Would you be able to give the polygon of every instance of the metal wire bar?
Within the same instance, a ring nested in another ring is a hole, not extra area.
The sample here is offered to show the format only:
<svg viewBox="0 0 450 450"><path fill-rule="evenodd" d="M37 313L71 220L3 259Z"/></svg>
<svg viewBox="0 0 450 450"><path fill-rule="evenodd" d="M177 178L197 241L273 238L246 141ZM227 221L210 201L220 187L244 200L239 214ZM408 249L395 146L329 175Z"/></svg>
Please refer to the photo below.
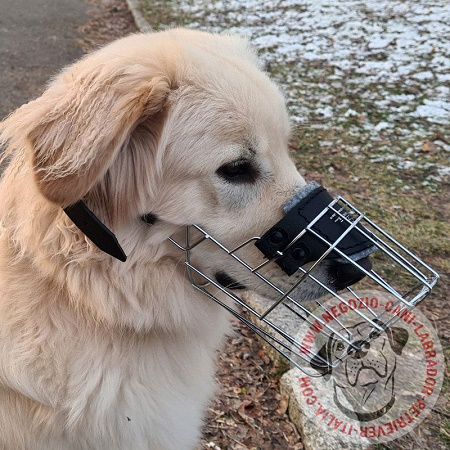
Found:
<svg viewBox="0 0 450 450"><path fill-rule="evenodd" d="M194 288L195 288L213 300L242 322L254 332L260 336L263 340L283 356L292 362L300 369L304 371L304 366L299 365L292 357L292 352L297 357L301 358L305 362L310 363L312 359L319 360L325 365L331 368L336 367L342 360L338 358L336 363L331 363L327 360L317 353L313 353L312 357L308 358L303 355L311 354L310 349L305 347L300 342L288 340L292 345L294 345L300 349L300 353L294 351L283 342L246 318L241 314L204 289L194 284ZM312 372L311 376L319 376ZM274 342L280 346L278 348L274 343ZM235 301L239 300L236 296ZM220 289L220 286L216 286Z"/></svg>
<svg viewBox="0 0 450 450"><path fill-rule="evenodd" d="M425 269L429 271L432 276L432 284L428 287L433 288L439 278L439 274L435 271L423 261L391 236L372 221L366 217L365 220L367 223L395 245ZM343 198L339 196L337 200L342 202L353 210L359 214L363 214L359 210ZM417 268L410 263L404 258L402 258L410 264L410 268L420 274L422 279L427 279ZM379 237L374 234L375 239L379 239ZM383 240L382 242L387 245ZM367 235L364 236L368 237Z"/></svg>
<svg viewBox="0 0 450 450"><path fill-rule="evenodd" d="M198 225L186 226L184 246L173 238L168 238L178 249L185 252L185 263L189 279L194 288L211 298L246 325L272 347L306 373L305 367L300 364L300 360L311 364L313 358L329 367L334 367L331 363L289 333L282 324L276 323L268 317L277 307L282 305L296 318L306 324L317 333L328 338L338 338L349 346L336 361L336 366L353 352L360 348L356 342L356 337L349 328L320 301L304 303L293 297L295 290L307 279L311 280L332 297L340 302L362 319L367 325L367 330L358 330L358 342L365 341L369 342L372 337L383 331L401 318L407 317L412 308L425 298L437 282L439 276L436 272L388 234L342 197L337 197L310 222L307 227L295 236L285 249L284 253L308 232L323 242L326 248L322 255L307 269L299 267L300 277L287 289L282 288L259 271L283 256L283 252L278 251L274 258L266 258L258 264L252 266L236 253L259 240L256 236L249 238L230 250ZM261 312L257 311L244 300L208 276L191 262L191 252L206 241L211 242L279 295L270 305ZM357 307L353 307L350 299L335 291L323 281L317 278L315 271L332 252L336 253L342 259L358 268L366 277L366 285L371 283L393 297L392 306L389 312L385 309L379 314L370 306L368 301L364 302L353 288L347 287L347 292L354 297L354 301L359 303ZM338 248L339 243L355 228L369 241L373 244L403 278L399 277L395 280L396 287L373 269L367 270ZM331 213L331 219L336 217L348 223L348 227L332 242L317 232L313 227L322 217ZM234 303L234 308L219 299L206 289L210 284L229 297ZM255 321L250 320L235 308L243 308ZM201 234L197 239L193 239L191 228ZM196 281L196 277L206 281L203 285ZM258 325L259 320L265 329ZM312 305L317 309L312 312Z"/></svg>

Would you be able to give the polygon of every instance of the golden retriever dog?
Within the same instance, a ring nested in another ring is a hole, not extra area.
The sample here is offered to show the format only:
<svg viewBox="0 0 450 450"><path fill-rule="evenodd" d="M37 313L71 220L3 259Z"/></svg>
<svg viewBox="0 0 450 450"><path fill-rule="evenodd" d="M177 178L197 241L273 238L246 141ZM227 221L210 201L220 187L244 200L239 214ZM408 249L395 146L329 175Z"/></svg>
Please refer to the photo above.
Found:
<svg viewBox="0 0 450 450"><path fill-rule="evenodd" d="M186 274L184 255L168 238L182 235L187 224L198 224L231 247L268 229L283 216L283 205L305 182L288 156L289 122L284 100L277 86L260 69L254 52L243 38L176 29L159 33L134 35L114 42L66 68L50 84L42 96L18 109L0 124L1 139L8 165L0 183L0 448L10 450L137 449L193 449L199 443L203 415L215 388L213 381L216 355L228 328L228 312L193 288ZM116 236L128 258L123 263L97 248L66 215L63 208L82 200ZM201 270L223 283L253 289L266 296L274 295L220 254L207 246L194 255ZM295 277L285 277L278 266L271 263L264 269L287 287L295 282ZM320 289L305 281L298 298L318 297ZM257 263L262 256L257 249L245 249L247 260ZM327 280L329 268L324 264L323 273Z"/></svg>

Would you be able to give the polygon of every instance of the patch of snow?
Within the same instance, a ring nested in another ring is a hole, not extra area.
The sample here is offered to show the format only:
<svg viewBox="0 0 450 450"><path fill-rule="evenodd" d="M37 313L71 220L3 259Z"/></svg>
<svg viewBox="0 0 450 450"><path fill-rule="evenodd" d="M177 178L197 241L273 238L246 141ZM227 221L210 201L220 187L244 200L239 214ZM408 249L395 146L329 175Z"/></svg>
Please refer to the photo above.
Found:
<svg viewBox="0 0 450 450"><path fill-rule="evenodd" d="M368 44L369 49L383 49L393 42L394 38L392 36L390 37L384 37L381 35L374 35Z"/></svg>
<svg viewBox="0 0 450 450"><path fill-rule="evenodd" d="M444 177L450 176L450 167L448 166L441 166L443 167L438 167L437 170L439 176Z"/></svg>
<svg viewBox="0 0 450 450"><path fill-rule="evenodd" d="M434 140L434 144L442 148L444 151L449 152L450 152L450 145L440 140L436 140L435 142Z"/></svg>
<svg viewBox="0 0 450 450"><path fill-rule="evenodd" d="M371 162L374 163L384 162L388 161L397 160L400 158L396 155L392 154L386 154L388 155L383 155L376 157L371 158Z"/></svg>
<svg viewBox="0 0 450 450"><path fill-rule="evenodd" d="M351 109L349 109L344 113L344 117L355 117L359 115L360 114L356 111L350 108Z"/></svg>
<svg viewBox="0 0 450 450"><path fill-rule="evenodd" d="M375 126L375 130L380 131L381 131L387 128L389 128L392 126L389 123L385 122L380 122Z"/></svg>
<svg viewBox="0 0 450 450"><path fill-rule="evenodd" d="M412 114L413 116L427 118L430 122L441 123L450 123L450 102L446 102L441 100L435 100L425 100L423 104L418 106L416 110Z"/></svg>
<svg viewBox="0 0 450 450"><path fill-rule="evenodd" d="M417 165L417 163L413 161L407 160L403 160L405 161L400 161L397 163L397 167L401 169L405 169L405 170L416 167Z"/></svg>
<svg viewBox="0 0 450 450"><path fill-rule="evenodd" d="M413 77L419 80L429 80L433 78L434 76L434 74L430 71L423 71L425 72L420 72L413 75Z"/></svg>
<svg viewBox="0 0 450 450"><path fill-rule="evenodd" d="M315 111L315 113L321 115L325 118L331 118L333 115L333 108L330 106L324 106L326 107L317 108Z"/></svg>
<svg viewBox="0 0 450 450"><path fill-rule="evenodd" d="M336 89L343 96L361 95L361 88L382 83L400 89L412 85L418 94L414 98L408 92L398 92L392 95L384 89L363 89L371 103L385 101L377 106L387 112L398 102L413 102L417 98L444 101L446 95L437 83L430 85L430 79L442 84L450 80L450 49L448 38L450 34L450 6L448 0L435 0L425 7L419 0L411 0L406 3L402 0L347 0L343 2L332 0L202 0L194 2L187 0L172 0L173 8L190 18L195 27L215 32L237 33L249 37L265 62L270 65L276 79L287 91L303 91L326 77L330 80L346 80L338 86L328 82L327 92L320 91L320 95L329 94L336 98ZM450 122L437 108L424 110L416 107L395 111L394 119L401 120L416 109L416 117L426 118L435 124L435 112L439 117L439 124L444 119ZM299 80L296 86L290 86L285 68L287 63L293 79ZM316 94L309 99L310 106L319 104ZM316 107L311 107L308 112L317 114ZM331 112L325 108L325 116L331 118ZM290 112L295 115L293 107Z"/></svg>

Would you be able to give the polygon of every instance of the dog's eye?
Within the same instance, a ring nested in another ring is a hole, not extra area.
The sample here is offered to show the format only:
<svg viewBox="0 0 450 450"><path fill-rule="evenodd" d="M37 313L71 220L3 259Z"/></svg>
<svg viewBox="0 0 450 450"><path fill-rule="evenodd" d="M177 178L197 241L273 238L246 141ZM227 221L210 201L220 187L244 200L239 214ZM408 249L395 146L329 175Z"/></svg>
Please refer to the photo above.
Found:
<svg viewBox="0 0 450 450"><path fill-rule="evenodd" d="M342 342L338 342L336 346L336 348L339 352L340 351L344 350L345 346Z"/></svg>
<svg viewBox="0 0 450 450"><path fill-rule="evenodd" d="M224 179L230 182L237 183L251 183L255 181L257 175L256 171L250 162L244 160L241 160L228 163L222 166L217 170L217 174Z"/></svg>

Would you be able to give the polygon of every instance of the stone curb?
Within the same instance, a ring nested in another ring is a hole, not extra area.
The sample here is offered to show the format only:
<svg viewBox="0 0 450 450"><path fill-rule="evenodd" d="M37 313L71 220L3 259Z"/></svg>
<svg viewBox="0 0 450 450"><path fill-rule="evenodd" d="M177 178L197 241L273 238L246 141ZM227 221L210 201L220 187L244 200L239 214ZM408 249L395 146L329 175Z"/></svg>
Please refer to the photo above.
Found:
<svg viewBox="0 0 450 450"><path fill-rule="evenodd" d="M351 440L344 434L333 433L327 423L316 415L317 405L311 406L308 402L310 398L304 395L299 378L307 377L300 369L294 368L286 372L280 380L280 386L281 394L289 399L288 414L290 419L297 427L302 437L302 442L305 450L323 450L327 449L352 450L367 450L371 444L367 439L357 439L353 436ZM300 319L294 320L291 314L284 315L282 309L278 308L271 312L272 319L276 323L283 323L285 330L291 334L295 335L295 331L300 329L304 322ZM256 311L263 311L268 307L267 300L249 292L245 297L245 301ZM309 378L312 386L316 392L327 392L329 388L322 377ZM268 351L269 356L273 359L281 358L269 345L263 342ZM273 331L262 322L258 322L258 326L264 327L268 331ZM327 398L317 400L325 402Z"/></svg>
<svg viewBox="0 0 450 450"><path fill-rule="evenodd" d="M139 4L138 0L126 0L126 2L131 13L133 17L135 23L138 29L142 32L147 33L152 32L154 31L145 19L141 12L139 8Z"/></svg>
<svg viewBox="0 0 450 450"><path fill-rule="evenodd" d="M331 449L354 450L365 450L370 446L368 441L356 445L335 437L329 433L311 411L311 407L306 404L306 398L302 394L298 380L303 374L297 369L291 369L282 376L280 386L281 394L289 398L289 403L288 412L290 420L296 425L302 436L302 441L305 450L318 450ZM147 22L139 9L138 0L125 0L132 15L137 27L141 32L153 32L153 30ZM256 310L261 310L264 300L255 295L249 295L245 300ZM278 354L267 344L263 342L267 350L269 355L273 360L279 358ZM300 327L301 323L291 325Z"/></svg>
<svg viewBox="0 0 450 450"><path fill-rule="evenodd" d="M281 389L281 394L289 398L288 413L290 419L300 430L302 437L302 441L305 450L345 449L346 450L367 450L372 443L367 439L359 438L354 437L350 440L345 433L330 432L331 428L328 422L332 422L333 418L331 415L321 414L318 418L316 405L312 406L306 403L312 397L307 397L301 392L305 389L301 387L299 378L305 377L304 373L298 369L291 369L282 376L280 385ZM326 387L321 379L316 379L310 383L315 388L315 392L326 392ZM336 422L330 425L334 426Z"/></svg>

